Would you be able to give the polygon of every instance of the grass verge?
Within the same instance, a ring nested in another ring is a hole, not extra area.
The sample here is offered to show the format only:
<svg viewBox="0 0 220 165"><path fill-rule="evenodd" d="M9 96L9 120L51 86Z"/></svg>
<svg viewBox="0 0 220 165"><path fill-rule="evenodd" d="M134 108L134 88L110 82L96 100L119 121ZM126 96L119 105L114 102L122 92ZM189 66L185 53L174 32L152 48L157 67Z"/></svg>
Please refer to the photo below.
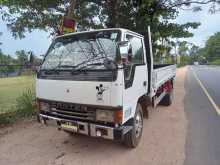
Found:
<svg viewBox="0 0 220 165"><path fill-rule="evenodd" d="M12 123L18 120L18 119L31 116L35 114L35 104L34 102L35 98L35 94L34 90L35 86L34 81L34 76L21 76L19 77L5 78L1 78L0 81L0 124L7 124Z"/></svg>

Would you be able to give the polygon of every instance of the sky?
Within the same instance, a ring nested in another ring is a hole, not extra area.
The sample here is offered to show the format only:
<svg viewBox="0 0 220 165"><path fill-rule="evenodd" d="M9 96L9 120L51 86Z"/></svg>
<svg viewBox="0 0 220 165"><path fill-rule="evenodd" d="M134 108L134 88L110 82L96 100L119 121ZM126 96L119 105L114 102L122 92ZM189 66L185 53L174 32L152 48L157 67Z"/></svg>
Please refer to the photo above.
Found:
<svg viewBox="0 0 220 165"><path fill-rule="evenodd" d="M193 30L192 29L189 31L193 32L194 36L190 38L184 39L182 39L192 43L193 43L198 46L203 47L204 47L205 43L209 37L210 36L217 32L220 32L220 11L215 13L216 14L210 14L209 11L209 7L208 5L202 7L203 10L198 12L188 11L190 10L185 11L181 10L179 15L175 21L173 21L182 24L186 23L187 22L200 22L201 24L197 29Z"/></svg>
<svg viewBox="0 0 220 165"><path fill-rule="evenodd" d="M3 32L3 34L0 38L0 42L3 42L3 45L0 47L5 54L8 54L14 56L15 56L15 51L24 49L24 50L28 51L32 50L37 56L45 54L52 40L52 39L47 32L36 30L34 32L26 34L26 38L19 40L21 39L14 39L11 34L8 30L6 24L0 20L0 32ZM198 29L194 30L189 30L194 33L194 37L186 39L183 39L189 42L193 43L198 46L203 47L208 37L219 31L220 31L220 12L218 12L214 14L210 14L208 11L208 6L204 6L202 11L197 12L193 12L188 10L181 10L177 19L173 21L182 24L188 22L200 22L201 24Z"/></svg>
<svg viewBox="0 0 220 165"><path fill-rule="evenodd" d="M43 31L35 30L35 31L31 33L27 33L25 38L23 39L15 39L13 38L11 33L10 32L7 28L6 24L1 20L0 21L0 32L3 32L3 34L4 35L0 36L0 42L4 43L0 46L0 47L4 53L4 54L8 54L14 56L15 56L15 52L18 50L24 50L28 51L32 50L34 53L35 54L39 56L45 54L52 40L48 33Z"/></svg>

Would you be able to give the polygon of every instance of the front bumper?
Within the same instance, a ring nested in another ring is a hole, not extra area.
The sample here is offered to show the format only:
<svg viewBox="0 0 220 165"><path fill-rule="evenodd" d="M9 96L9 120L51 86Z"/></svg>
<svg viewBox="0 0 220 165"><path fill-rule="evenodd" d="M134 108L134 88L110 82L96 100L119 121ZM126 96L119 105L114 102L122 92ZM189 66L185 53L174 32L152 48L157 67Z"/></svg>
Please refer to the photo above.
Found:
<svg viewBox="0 0 220 165"><path fill-rule="evenodd" d="M132 128L131 126L126 126L112 127L98 124L85 122L80 121L63 119L43 114L39 114L39 121L42 123L46 124L47 119L48 120L52 120L57 121L58 127L60 129L67 130L65 131L70 131L81 134L87 135L93 137L100 137L105 139L116 140L123 140L124 135L129 132ZM66 123L64 122L73 123L77 126L77 131L70 130L67 128L65 128L61 127L61 123Z"/></svg>

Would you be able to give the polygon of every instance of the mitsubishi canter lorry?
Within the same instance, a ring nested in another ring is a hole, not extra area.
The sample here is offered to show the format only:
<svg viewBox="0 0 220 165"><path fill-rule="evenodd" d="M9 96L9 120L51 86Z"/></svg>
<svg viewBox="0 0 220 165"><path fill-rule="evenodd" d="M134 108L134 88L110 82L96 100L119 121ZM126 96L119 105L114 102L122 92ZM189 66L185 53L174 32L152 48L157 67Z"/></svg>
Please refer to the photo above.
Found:
<svg viewBox="0 0 220 165"><path fill-rule="evenodd" d="M59 36L54 39L45 56L43 62L37 75L36 86L36 90L39 121L45 124L51 120L54 121L59 129L69 133L75 133L89 136L122 141L129 147L133 148L137 146L141 138L143 130L143 117L148 115L147 107L151 106L155 107L159 103L167 106L172 104L174 83L176 69L176 65L154 65L152 51L150 29L148 29L147 35L142 35L126 29L118 28L96 30L85 32L78 32Z"/></svg>

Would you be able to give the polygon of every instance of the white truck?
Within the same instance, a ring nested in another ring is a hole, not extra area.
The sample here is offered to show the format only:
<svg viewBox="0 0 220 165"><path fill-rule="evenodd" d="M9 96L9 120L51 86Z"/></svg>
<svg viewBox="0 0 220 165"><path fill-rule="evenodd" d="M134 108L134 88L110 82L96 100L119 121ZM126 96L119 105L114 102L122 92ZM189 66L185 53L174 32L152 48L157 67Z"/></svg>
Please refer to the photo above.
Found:
<svg viewBox="0 0 220 165"><path fill-rule="evenodd" d="M59 36L55 38L46 54L37 76L36 87L37 104L39 112L39 119L42 123L47 124L49 120L56 121L57 125L59 129L69 133L77 133L95 137L122 141L129 147L133 148L137 146L141 138L143 129L143 117L148 115L147 106L154 106L160 103L167 106L172 103L174 82L176 69L176 65L153 65L153 61L150 32L149 28L147 38L137 33L121 28L112 28L85 32L78 32Z"/></svg>

